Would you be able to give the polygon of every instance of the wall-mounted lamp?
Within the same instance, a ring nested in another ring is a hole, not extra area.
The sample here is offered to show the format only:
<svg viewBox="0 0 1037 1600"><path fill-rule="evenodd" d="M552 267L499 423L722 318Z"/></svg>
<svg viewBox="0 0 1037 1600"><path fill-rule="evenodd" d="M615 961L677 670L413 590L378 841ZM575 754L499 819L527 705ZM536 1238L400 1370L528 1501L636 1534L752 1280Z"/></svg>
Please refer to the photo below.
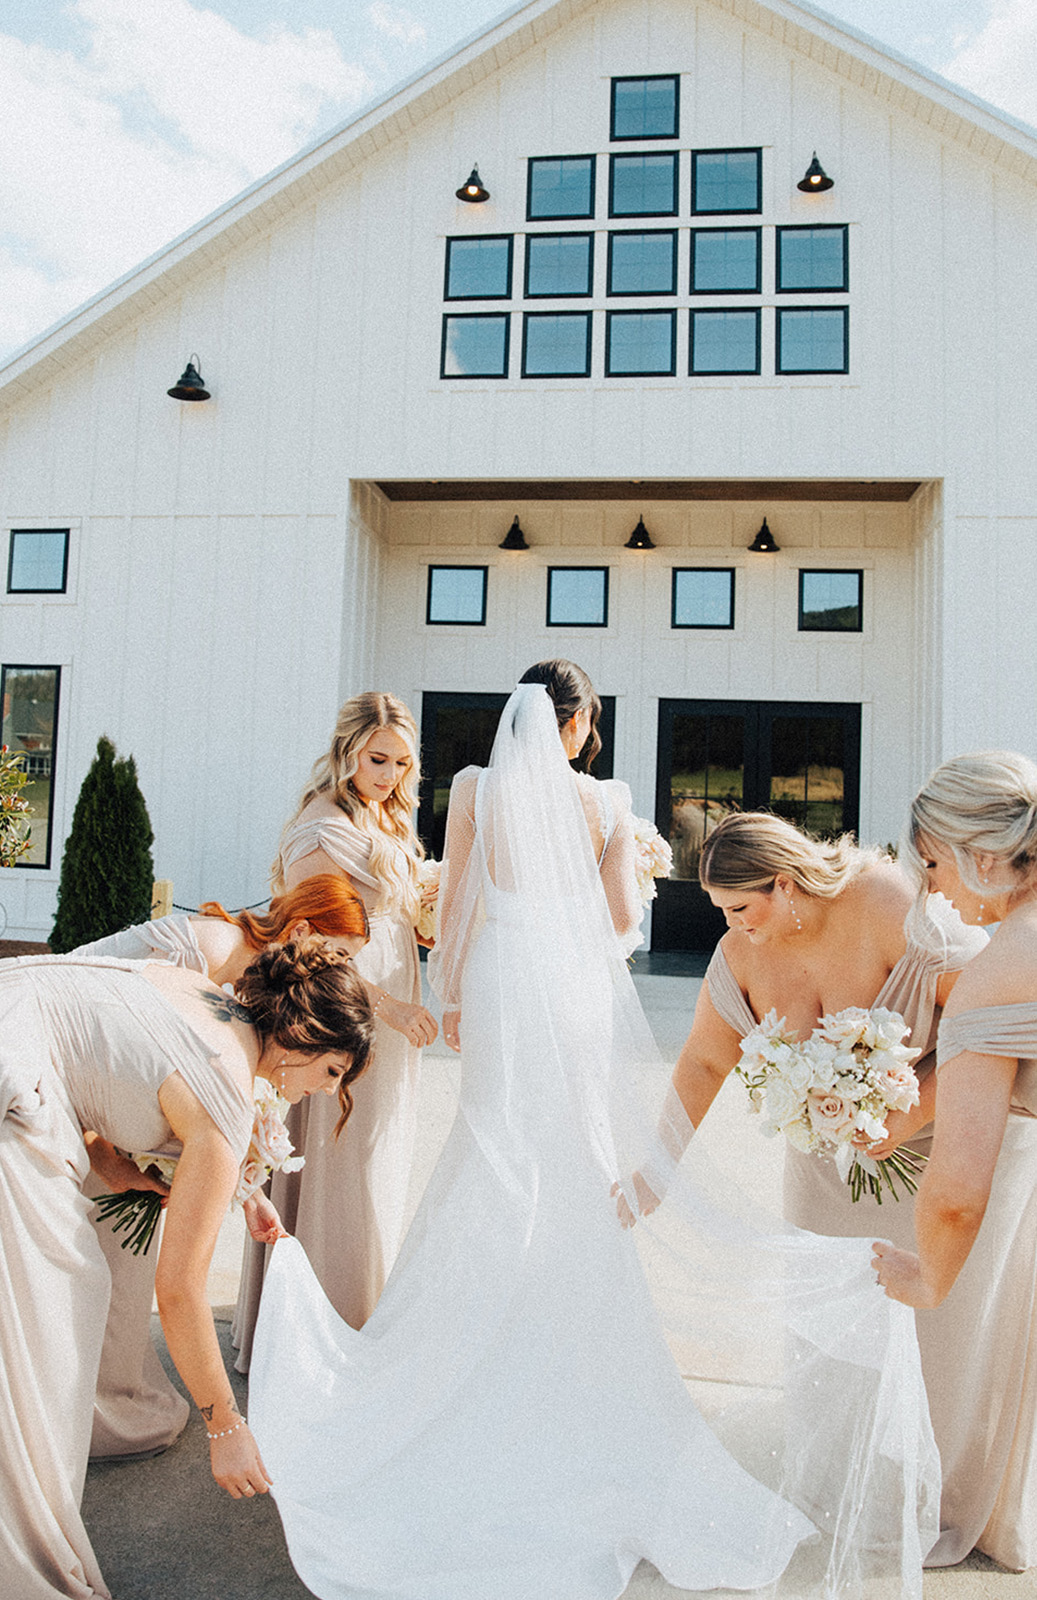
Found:
<svg viewBox="0 0 1037 1600"><path fill-rule="evenodd" d="M481 203L487 201L490 197L489 191L482 184L477 165L473 165L470 175L461 188L456 191L456 197L460 200L470 203Z"/></svg>
<svg viewBox="0 0 1037 1600"><path fill-rule="evenodd" d="M831 189L834 185L834 181L825 172L818 159L816 151L814 151L812 159L802 180L797 183L797 189L807 193L820 193Z"/></svg>
<svg viewBox="0 0 1037 1600"><path fill-rule="evenodd" d="M196 353L192 353L187 365L176 385L167 391L169 396L184 401L204 401L210 398L210 393L204 386L198 366L198 357Z"/></svg>
<svg viewBox="0 0 1037 1600"><path fill-rule="evenodd" d="M647 550L655 548L654 544L643 522L643 517L639 517L639 521L623 548L637 550Z"/></svg>
<svg viewBox="0 0 1037 1600"><path fill-rule="evenodd" d="M530 547L520 526L517 514L507 534L498 547L503 550L520 551L528 550Z"/></svg>
<svg viewBox="0 0 1037 1600"><path fill-rule="evenodd" d="M761 527L753 541L748 547L749 551L759 553L777 553L780 548L775 541L765 517Z"/></svg>

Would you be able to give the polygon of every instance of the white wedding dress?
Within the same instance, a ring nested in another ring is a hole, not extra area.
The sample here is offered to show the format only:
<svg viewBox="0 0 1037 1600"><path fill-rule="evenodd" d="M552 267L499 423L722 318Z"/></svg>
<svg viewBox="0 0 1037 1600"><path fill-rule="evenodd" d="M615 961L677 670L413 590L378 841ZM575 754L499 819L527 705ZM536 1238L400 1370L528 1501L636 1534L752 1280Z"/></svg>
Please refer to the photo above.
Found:
<svg viewBox="0 0 1037 1600"><path fill-rule="evenodd" d="M462 1085L457 1119L375 1313L358 1333L335 1315L294 1239L276 1245L260 1312L252 1366L250 1411L298 1574L320 1600L617 1600L643 1558L680 1590L753 1589L777 1582L802 1544L795 1591L852 1595L877 1571L897 1598L921 1595L921 1557L934 1536L938 1481L909 1312L883 1297L859 1240L829 1241L738 1212L700 1186L696 1148L674 1165L689 1132L671 1103L661 1117L623 1103L655 1054L609 915L576 782L564 758L551 704L541 686L522 685L504 709L490 768L459 775L452 795L433 980L447 1008L461 1001ZM737 1405L726 1420L773 1481L767 1486L736 1460L692 1404L648 1288L640 1251L666 1251L669 1310L676 1310L682 1362L720 1380L719 1393L744 1376L772 1387L753 1391L748 1429ZM670 1197L654 1218L624 1232L609 1189L636 1166L654 1175L669 1165ZM769 1430L785 1378L790 1451Z"/></svg>

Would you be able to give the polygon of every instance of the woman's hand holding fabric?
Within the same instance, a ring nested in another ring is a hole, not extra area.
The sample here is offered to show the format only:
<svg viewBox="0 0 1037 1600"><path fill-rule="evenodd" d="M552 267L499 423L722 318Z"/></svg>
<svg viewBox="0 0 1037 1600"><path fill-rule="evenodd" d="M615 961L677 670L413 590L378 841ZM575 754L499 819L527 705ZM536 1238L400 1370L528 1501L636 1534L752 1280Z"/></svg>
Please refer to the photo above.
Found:
<svg viewBox="0 0 1037 1600"><path fill-rule="evenodd" d="M914 1253L900 1249L888 1242L879 1240L873 1243L872 1265L876 1270L878 1282L884 1289L887 1297L914 1308L929 1309L940 1303L940 1298L923 1277L919 1257Z"/></svg>
<svg viewBox="0 0 1037 1600"><path fill-rule="evenodd" d="M456 1053L460 1053L460 1020L461 1014L459 1009L445 1010L443 1016L443 1038L448 1047Z"/></svg>
<svg viewBox="0 0 1037 1600"><path fill-rule="evenodd" d="M640 1171L635 1171L627 1181L614 1183L610 1191L611 1196L616 1199L618 1216L622 1227L628 1229L634 1226L639 1218L651 1214L661 1203L663 1196L656 1194Z"/></svg>
<svg viewBox="0 0 1037 1600"><path fill-rule="evenodd" d="M278 1211L269 1198L262 1190L257 1190L244 1204L242 1208L247 1228L252 1239L265 1244L271 1244L288 1235L281 1221Z"/></svg>
<svg viewBox="0 0 1037 1600"><path fill-rule="evenodd" d="M403 1001L386 994L379 1001L376 1008L376 1014L379 1020L405 1036L410 1044L419 1048L431 1044L437 1036L438 1027L434 1017L424 1006Z"/></svg>

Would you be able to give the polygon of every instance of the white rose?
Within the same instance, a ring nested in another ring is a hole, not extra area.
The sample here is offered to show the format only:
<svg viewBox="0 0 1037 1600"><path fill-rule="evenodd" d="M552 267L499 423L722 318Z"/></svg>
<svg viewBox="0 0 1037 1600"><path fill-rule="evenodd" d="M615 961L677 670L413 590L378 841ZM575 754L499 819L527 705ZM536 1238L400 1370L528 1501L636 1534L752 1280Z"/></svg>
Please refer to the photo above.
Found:
<svg viewBox="0 0 1037 1600"><path fill-rule="evenodd" d="M836 1094L813 1091L807 1096L807 1112L811 1128L823 1138L837 1142L845 1141L855 1129L856 1108L853 1102Z"/></svg>
<svg viewBox="0 0 1037 1600"><path fill-rule="evenodd" d="M763 1103L764 1116L784 1131L786 1124L801 1115L803 1106L803 1095L782 1078L775 1078L768 1081L764 1088Z"/></svg>

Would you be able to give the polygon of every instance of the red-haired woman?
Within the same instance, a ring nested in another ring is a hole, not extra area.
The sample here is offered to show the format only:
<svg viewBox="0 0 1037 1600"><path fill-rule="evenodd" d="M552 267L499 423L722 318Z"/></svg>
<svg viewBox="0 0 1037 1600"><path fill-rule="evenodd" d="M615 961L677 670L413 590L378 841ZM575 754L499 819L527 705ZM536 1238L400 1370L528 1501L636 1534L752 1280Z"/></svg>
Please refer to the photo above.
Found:
<svg viewBox="0 0 1037 1600"><path fill-rule="evenodd" d="M367 942L368 922L364 904L341 875L319 874L274 898L264 916L245 911L231 915L217 901L205 902L197 914L174 913L84 946L74 954L161 961L200 973L219 986L235 983L265 946L315 933L352 955ZM93 1458L156 1452L169 1446L186 1425L189 1407L165 1375L152 1343L150 1331L157 1248L138 1256L123 1248L110 1222L94 1215L98 1236L112 1275L112 1290L97 1389L91 1447ZM83 1191L92 1198L125 1185L123 1165L112 1157L108 1175L96 1175L106 1156L103 1141L92 1147L93 1171ZM246 1219L252 1236L266 1241L278 1235L279 1220L261 1193L246 1206Z"/></svg>

